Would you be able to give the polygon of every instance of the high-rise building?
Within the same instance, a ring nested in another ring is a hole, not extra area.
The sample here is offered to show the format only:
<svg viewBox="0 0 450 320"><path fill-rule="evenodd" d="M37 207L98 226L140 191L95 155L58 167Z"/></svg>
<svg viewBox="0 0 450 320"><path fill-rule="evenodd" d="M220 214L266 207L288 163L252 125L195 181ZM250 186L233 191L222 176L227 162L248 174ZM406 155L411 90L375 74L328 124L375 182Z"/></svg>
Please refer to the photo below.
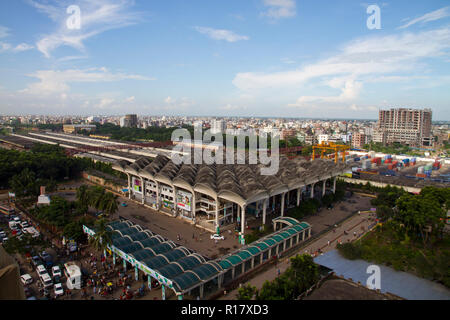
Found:
<svg viewBox="0 0 450 320"><path fill-rule="evenodd" d="M362 149L365 143L366 144L367 142L367 137L365 134L358 132L354 132L352 135L352 146L355 148Z"/></svg>
<svg viewBox="0 0 450 320"><path fill-rule="evenodd" d="M125 117L120 118L120 126L123 127L137 127L138 123L136 114L130 114L128 115L123 116Z"/></svg>
<svg viewBox="0 0 450 320"><path fill-rule="evenodd" d="M431 146L432 144L431 124L432 120L432 113L431 109L424 109L398 108L396 109L380 110L379 115L379 121L377 127L377 135L382 138L382 142L386 144L397 142L411 146Z"/></svg>
<svg viewBox="0 0 450 320"><path fill-rule="evenodd" d="M212 122L211 129L211 133L214 134L225 133L226 131L226 125L224 121L222 120L215 120Z"/></svg>

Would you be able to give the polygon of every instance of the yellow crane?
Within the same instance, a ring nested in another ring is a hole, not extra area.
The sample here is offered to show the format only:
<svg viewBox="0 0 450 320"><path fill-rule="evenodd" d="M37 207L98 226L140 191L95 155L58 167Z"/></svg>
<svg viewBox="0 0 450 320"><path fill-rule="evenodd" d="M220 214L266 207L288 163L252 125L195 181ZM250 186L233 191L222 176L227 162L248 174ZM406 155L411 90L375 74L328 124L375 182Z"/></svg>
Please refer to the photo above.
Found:
<svg viewBox="0 0 450 320"><path fill-rule="evenodd" d="M337 165L339 157L339 152L342 152L342 160L344 164L345 162L345 151L349 150L350 148L349 146L345 145L340 145L333 142L321 142L323 143L313 146L313 152L312 157L313 161L314 161L316 157L316 150L321 151L321 157L319 158L324 158L324 155L326 151L333 151L335 154L335 162Z"/></svg>

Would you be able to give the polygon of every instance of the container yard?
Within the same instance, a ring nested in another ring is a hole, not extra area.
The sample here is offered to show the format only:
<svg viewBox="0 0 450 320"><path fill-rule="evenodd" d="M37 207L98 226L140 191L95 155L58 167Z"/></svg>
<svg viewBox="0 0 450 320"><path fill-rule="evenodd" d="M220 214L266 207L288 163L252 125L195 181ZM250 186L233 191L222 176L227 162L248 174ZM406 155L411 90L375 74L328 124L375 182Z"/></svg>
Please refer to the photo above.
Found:
<svg viewBox="0 0 450 320"><path fill-rule="evenodd" d="M364 154L353 154L350 152L347 156L347 163L352 163L352 178L367 180L414 187L415 186L422 187L427 185L431 185L445 187L450 187L450 160L442 159L419 159L415 157L396 156L375 154L375 152L371 152Z"/></svg>

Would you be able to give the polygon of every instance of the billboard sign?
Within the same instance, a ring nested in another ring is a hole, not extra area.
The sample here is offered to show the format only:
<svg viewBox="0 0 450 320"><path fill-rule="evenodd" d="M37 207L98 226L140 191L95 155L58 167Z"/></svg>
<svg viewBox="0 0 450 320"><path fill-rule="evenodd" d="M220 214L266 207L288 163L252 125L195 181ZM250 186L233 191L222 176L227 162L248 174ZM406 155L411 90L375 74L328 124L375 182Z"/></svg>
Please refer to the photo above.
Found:
<svg viewBox="0 0 450 320"><path fill-rule="evenodd" d="M135 177L133 177L133 184L132 182L133 191L136 193L142 194L142 189L143 187L141 183L141 180Z"/></svg>
<svg viewBox="0 0 450 320"><path fill-rule="evenodd" d="M182 191L178 191L177 196L177 204L178 208L188 211L191 211L192 203L192 194L187 192Z"/></svg>

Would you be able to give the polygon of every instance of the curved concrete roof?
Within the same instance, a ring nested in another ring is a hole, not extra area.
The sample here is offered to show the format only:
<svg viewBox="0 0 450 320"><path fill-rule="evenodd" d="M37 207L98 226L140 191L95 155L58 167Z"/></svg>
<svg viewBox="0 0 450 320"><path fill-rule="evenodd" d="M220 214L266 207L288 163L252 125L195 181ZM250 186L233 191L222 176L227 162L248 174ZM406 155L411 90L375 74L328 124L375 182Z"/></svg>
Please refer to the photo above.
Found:
<svg viewBox="0 0 450 320"><path fill-rule="evenodd" d="M260 164L210 164L185 164L177 165L166 156L160 155L152 161L148 158L141 158L132 164L119 161L114 165L115 169L127 173L155 180L168 185L206 194L215 199L219 197L243 205L247 205L253 202L303 186L338 175L349 169L349 165L340 163L336 164L332 160L320 159L311 162L301 159L290 160L280 156L279 169L275 175L262 175L261 170L264 166Z"/></svg>

